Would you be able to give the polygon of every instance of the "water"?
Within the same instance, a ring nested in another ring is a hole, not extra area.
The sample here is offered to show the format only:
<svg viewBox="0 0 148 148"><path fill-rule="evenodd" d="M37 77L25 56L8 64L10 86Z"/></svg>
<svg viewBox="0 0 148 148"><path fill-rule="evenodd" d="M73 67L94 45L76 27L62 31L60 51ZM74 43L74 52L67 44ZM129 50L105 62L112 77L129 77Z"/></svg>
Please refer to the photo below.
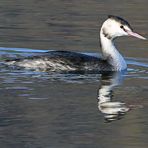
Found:
<svg viewBox="0 0 148 148"><path fill-rule="evenodd" d="M42 54L48 50L71 50L84 52L88 54L93 54L97 56L99 44L98 39L99 28L105 19L107 14L114 14L125 17L131 24L136 31L147 37L147 28L148 24L147 17L147 6L148 2L144 0L139 1L135 0L118 2L117 0L105 1L97 1L77 0L73 1L61 0L43 0L45 1L31 0L22 1L16 0L6 0L0 2L0 30L1 34L0 49L0 78L1 82L0 91L0 146L3 148L59 148L99 148L97 147L105 148L109 147L114 148L124 147L129 148L147 148L148 126L148 103L147 99L148 83L148 78L147 41L143 41L131 38L121 38L116 41L119 49L126 57L128 65L128 71L122 74L118 73L108 75L92 74L66 74L39 72L32 71L7 67L2 62L7 58L24 57L32 55ZM99 93L103 88L108 88L103 92L108 93L107 98L110 103L104 104L105 108L101 108L99 98L105 94ZM112 116L107 111L116 111L116 115ZM118 112L123 110L124 108L124 113Z"/></svg>

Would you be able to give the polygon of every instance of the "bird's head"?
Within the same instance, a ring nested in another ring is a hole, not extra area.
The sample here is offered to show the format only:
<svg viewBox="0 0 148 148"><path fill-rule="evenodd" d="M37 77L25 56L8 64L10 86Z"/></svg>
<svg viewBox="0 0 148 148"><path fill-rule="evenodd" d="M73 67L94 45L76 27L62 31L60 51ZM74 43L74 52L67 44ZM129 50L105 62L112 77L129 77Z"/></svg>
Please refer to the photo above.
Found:
<svg viewBox="0 0 148 148"><path fill-rule="evenodd" d="M123 36L132 36L140 39L144 39L145 40L146 38L142 36L137 33L133 32L133 30L131 26L127 21L122 18L117 16L109 15L108 18L103 24L101 28L101 32L104 36L105 37L111 40L115 39L116 37Z"/></svg>

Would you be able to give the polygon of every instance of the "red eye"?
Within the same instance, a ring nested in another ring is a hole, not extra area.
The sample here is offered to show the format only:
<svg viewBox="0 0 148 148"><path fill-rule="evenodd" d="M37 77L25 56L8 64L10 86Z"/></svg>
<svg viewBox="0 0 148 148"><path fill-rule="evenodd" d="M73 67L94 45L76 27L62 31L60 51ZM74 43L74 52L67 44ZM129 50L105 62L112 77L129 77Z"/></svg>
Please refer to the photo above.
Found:
<svg viewBox="0 0 148 148"><path fill-rule="evenodd" d="M124 30L126 33L126 30L122 24L120 27L120 28Z"/></svg>

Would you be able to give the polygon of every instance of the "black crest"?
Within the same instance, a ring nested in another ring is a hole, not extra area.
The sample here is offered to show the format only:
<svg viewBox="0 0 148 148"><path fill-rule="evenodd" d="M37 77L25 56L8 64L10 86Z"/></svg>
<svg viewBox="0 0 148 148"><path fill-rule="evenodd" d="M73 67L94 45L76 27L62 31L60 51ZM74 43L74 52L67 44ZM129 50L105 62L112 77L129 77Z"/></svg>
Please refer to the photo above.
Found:
<svg viewBox="0 0 148 148"><path fill-rule="evenodd" d="M122 25L126 25L127 26L132 30L133 30L129 23L124 19L118 16L110 15L108 15L108 18L112 19L122 24Z"/></svg>

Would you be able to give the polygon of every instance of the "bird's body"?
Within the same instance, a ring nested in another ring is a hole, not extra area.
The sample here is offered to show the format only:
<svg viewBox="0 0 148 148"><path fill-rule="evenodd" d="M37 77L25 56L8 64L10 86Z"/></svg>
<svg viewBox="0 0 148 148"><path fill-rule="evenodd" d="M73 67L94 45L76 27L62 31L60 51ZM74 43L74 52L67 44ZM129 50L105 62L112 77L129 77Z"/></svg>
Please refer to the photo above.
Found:
<svg viewBox="0 0 148 148"><path fill-rule="evenodd" d="M21 59L7 60L7 64L9 65L13 65L30 69L45 71L65 71L63 72L70 71L100 71L121 71L126 69L127 67L125 60L119 52L114 45L114 39L119 36L133 36L141 39L145 39L145 38L136 33L133 32L131 27L128 22L121 18L116 16L109 16L109 17L103 24L100 31L100 42L102 53L102 57L99 58L94 56L88 55L82 53L67 51L52 51L48 52L43 55L39 56L35 56Z"/></svg>
<svg viewBox="0 0 148 148"><path fill-rule="evenodd" d="M62 71L64 72L69 71L67 72L73 71L82 72L103 71L113 71L113 67L105 60L104 61L101 57L97 57L81 53L77 52L67 51L51 51L49 52L43 54L45 55L38 56L34 56L23 59L7 60L7 62L9 65L13 65L21 67L24 67L28 69L34 69L40 71Z"/></svg>

